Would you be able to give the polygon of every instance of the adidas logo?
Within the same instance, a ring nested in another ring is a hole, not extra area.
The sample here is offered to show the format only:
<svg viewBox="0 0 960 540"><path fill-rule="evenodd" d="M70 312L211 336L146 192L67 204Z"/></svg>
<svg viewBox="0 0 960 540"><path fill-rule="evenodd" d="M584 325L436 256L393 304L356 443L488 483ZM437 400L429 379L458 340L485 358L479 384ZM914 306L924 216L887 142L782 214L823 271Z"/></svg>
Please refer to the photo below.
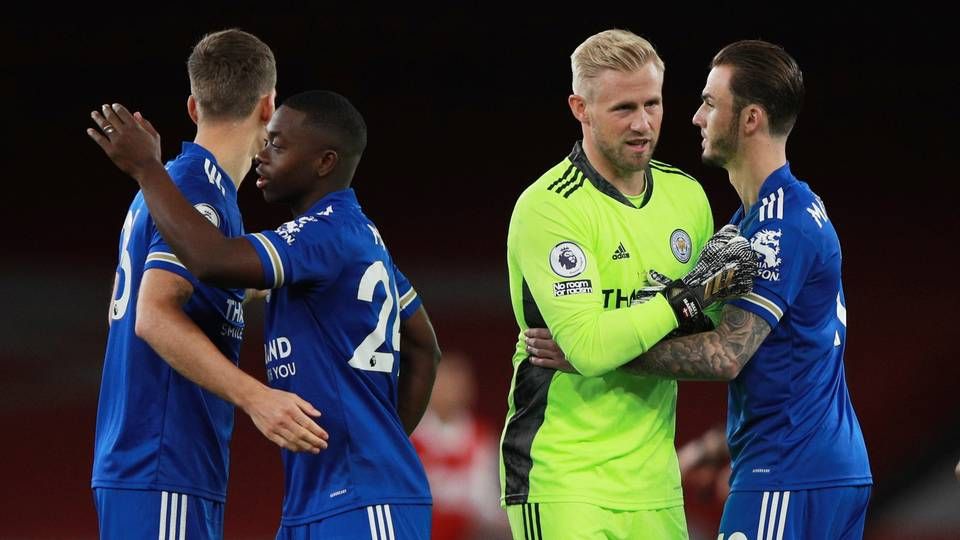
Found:
<svg viewBox="0 0 960 540"><path fill-rule="evenodd" d="M629 253L621 242L620 242L618 247L615 251L612 257L613 260L617 260L626 259L630 257Z"/></svg>

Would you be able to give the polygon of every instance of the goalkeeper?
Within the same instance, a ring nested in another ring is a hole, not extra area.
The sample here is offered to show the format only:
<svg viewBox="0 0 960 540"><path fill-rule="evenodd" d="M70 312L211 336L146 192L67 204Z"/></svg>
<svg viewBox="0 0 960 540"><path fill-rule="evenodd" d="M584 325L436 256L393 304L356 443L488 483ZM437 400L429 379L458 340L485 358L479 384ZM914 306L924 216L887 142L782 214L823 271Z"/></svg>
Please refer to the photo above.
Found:
<svg viewBox="0 0 960 540"><path fill-rule="evenodd" d="M502 503L506 506L514 538L687 538L674 437L677 382L653 377L637 377L616 368L639 356L671 332L703 330L711 325L703 309L717 298L748 292L757 263L746 241L727 228L711 242L710 260L697 258L714 231L711 209L699 183L675 167L651 159L657 142L662 116L663 62L647 41L627 31L611 30L590 37L572 54L573 94L569 99L570 110L582 126L583 140L575 144L571 153L527 188L516 203L508 233L508 264L512 307L521 332L512 361L514 372L501 448ZM540 327L549 327L581 376L538 367L530 363L522 331ZM687 279L652 288L647 283L647 271L654 269L671 276L685 276L696 269Z"/></svg>

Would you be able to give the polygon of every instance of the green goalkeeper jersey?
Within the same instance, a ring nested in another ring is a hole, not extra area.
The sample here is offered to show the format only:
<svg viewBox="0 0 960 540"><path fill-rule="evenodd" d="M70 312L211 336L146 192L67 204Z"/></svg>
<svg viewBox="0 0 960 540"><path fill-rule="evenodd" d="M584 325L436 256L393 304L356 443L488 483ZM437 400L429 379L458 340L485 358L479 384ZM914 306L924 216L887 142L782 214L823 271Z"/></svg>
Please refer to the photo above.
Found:
<svg viewBox="0 0 960 540"><path fill-rule="evenodd" d="M640 355L677 327L676 317L662 294L642 304L634 302L650 268L676 279L690 271L701 248L714 232L710 207L700 183L678 169L655 160L648 165L646 195L635 205L592 167L578 142L570 155L529 186L517 200L508 232L509 285L513 310L521 331L513 358L513 373L507 420L501 443L501 498L506 505L533 502L582 502L613 509L638 510L665 508L683 504L680 477L674 443L677 389L676 381L622 373L617 368ZM534 367L527 360L523 329L547 326L579 375Z"/></svg>

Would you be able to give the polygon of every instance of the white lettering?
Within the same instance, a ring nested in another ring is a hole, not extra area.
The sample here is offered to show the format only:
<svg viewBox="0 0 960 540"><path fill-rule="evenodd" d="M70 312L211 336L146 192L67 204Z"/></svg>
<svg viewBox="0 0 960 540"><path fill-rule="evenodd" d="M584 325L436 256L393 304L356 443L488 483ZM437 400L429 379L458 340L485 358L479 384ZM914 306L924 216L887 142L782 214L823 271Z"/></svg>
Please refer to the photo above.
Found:
<svg viewBox="0 0 960 540"><path fill-rule="evenodd" d="M270 363L271 361L288 357L292 354L292 346L290 341L285 337L279 337L269 341L264 345L265 351L265 363Z"/></svg>
<svg viewBox="0 0 960 540"><path fill-rule="evenodd" d="M290 377L296 375L296 366L294 361L289 363L267 368L267 377L269 383L277 379Z"/></svg>
<svg viewBox="0 0 960 540"><path fill-rule="evenodd" d="M808 208L806 210L812 217L820 228L822 228L822 221L828 221L828 219L825 208L821 200L817 198L812 205Z"/></svg>
<svg viewBox="0 0 960 540"><path fill-rule="evenodd" d="M221 184L222 176L213 163L209 159L205 159L204 168L206 174L210 183L216 186L220 191L222 195L225 195L225 191Z"/></svg>
<svg viewBox="0 0 960 540"><path fill-rule="evenodd" d="M225 312L227 319L233 322L241 325L244 324L244 320L242 303L231 299L226 299L227 305Z"/></svg>
<svg viewBox="0 0 960 540"><path fill-rule="evenodd" d="M375 245L384 246L383 241L381 236L378 230L373 226L367 223L367 226L370 230L373 236L374 241Z"/></svg>
<svg viewBox="0 0 960 540"><path fill-rule="evenodd" d="M242 339L244 327L233 326L228 323L223 323L221 326L221 335L238 339Z"/></svg>
<svg viewBox="0 0 960 540"><path fill-rule="evenodd" d="M763 270L759 270L759 277L766 280L771 281L779 281L779 272L771 270L765 270L761 269Z"/></svg>

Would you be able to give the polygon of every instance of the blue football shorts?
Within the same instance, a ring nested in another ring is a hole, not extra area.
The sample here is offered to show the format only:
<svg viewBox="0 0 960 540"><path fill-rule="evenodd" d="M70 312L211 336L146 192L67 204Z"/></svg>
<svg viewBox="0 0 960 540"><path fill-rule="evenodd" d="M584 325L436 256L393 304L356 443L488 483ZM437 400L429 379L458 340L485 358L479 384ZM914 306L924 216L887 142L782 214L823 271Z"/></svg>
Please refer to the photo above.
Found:
<svg viewBox="0 0 960 540"><path fill-rule="evenodd" d="M223 536L224 503L186 494L163 491L97 488L93 492L99 522L100 540L142 538L176 540L221 540Z"/></svg>
<svg viewBox="0 0 960 540"><path fill-rule="evenodd" d="M863 537L866 513L871 491L871 485L788 491L741 491L731 492L725 504L720 525L718 540L805 540L810 539L859 540Z"/></svg>

